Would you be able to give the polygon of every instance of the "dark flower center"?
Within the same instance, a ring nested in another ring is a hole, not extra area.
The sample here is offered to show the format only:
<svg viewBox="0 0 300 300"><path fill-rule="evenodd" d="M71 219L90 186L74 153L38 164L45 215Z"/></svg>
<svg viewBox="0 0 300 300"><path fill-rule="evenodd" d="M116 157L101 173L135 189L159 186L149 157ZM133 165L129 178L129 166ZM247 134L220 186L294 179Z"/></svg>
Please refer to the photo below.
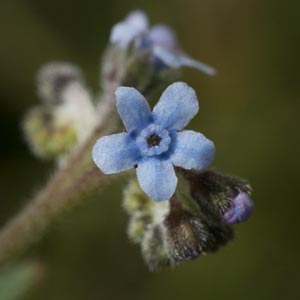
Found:
<svg viewBox="0 0 300 300"><path fill-rule="evenodd" d="M168 131L160 126L152 123L143 129L137 137L136 140L137 145L140 149L142 155L150 156L159 155L164 152L166 152L169 148L171 141L171 137Z"/></svg>
<svg viewBox="0 0 300 300"><path fill-rule="evenodd" d="M161 138L161 137L154 133L155 134L150 135L147 139L147 142L150 147L157 146L160 144Z"/></svg>

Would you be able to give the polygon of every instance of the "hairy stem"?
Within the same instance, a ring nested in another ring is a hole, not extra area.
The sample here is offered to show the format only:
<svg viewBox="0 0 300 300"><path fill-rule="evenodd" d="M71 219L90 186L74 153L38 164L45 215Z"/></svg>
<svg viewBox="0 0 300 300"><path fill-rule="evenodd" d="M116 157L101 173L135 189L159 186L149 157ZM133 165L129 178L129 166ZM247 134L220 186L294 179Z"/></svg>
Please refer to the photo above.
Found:
<svg viewBox="0 0 300 300"><path fill-rule="evenodd" d="M89 140L72 154L66 164L60 166L50 179L47 184L21 211L4 226L0 232L0 265L15 259L20 255L35 242L40 239L51 223L61 215L65 211L85 201L86 197L93 194L106 183L117 176L105 176L96 168L91 159L91 149L96 140L104 133L103 129L108 130L113 125L102 121L92 134ZM110 117L113 109L109 109L106 118ZM111 107L115 107L114 102L114 98L112 102Z"/></svg>

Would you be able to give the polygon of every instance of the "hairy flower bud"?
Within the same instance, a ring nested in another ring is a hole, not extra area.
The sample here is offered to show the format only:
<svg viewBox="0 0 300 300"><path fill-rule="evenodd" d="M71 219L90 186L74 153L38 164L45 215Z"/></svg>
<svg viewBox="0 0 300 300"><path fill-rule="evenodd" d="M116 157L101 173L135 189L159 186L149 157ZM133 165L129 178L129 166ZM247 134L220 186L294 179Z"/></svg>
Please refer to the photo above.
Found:
<svg viewBox="0 0 300 300"><path fill-rule="evenodd" d="M38 107L31 110L25 117L23 123L23 128L26 140L30 146L33 153L39 157L47 159L56 158L60 157L66 154L69 150L77 141L77 135L72 122L67 122L63 119L58 119L50 112L46 108Z"/></svg>
<svg viewBox="0 0 300 300"><path fill-rule="evenodd" d="M151 217L148 215L141 214L139 215L135 215L130 217L128 225L127 232L129 238L133 243L137 244L141 243L143 239L148 226L151 224Z"/></svg>
<svg viewBox="0 0 300 300"><path fill-rule="evenodd" d="M43 99L46 103L51 104L57 104L62 101L61 97L64 90L69 84L76 82L83 82L83 80L81 72L77 66L68 63L60 62L53 62L48 64L47 64L41 68L38 74L37 80L38 86L38 93L41 99Z"/></svg>
<svg viewBox="0 0 300 300"><path fill-rule="evenodd" d="M233 238L233 231L231 226L224 223L220 217L215 215L215 211L211 212L204 212L189 194L189 189L185 187L187 183L179 177L180 182L177 193L173 195L169 201L155 202L143 193L136 180L131 181L124 194L124 207L129 214L128 237L135 243L140 244L145 262L152 271L163 267L176 265L196 258L200 255L216 251L220 246L224 245Z"/></svg>
<svg viewBox="0 0 300 300"><path fill-rule="evenodd" d="M234 218L235 219L241 221L249 218L253 209L253 204L249 196L251 193L251 187L247 181L236 177L223 174L209 170L198 173L198 172L183 170L180 170L189 182L192 196L201 208L207 214L215 212L216 216L222 217L226 212L231 211L225 216L227 216L239 213L240 217ZM235 210L229 210L235 206ZM242 197L238 197L241 193Z"/></svg>
<svg viewBox="0 0 300 300"><path fill-rule="evenodd" d="M55 120L64 120L63 123L72 123L72 125L75 129L77 138L77 144L83 144L90 136L97 125L98 121L98 113L95 105L94 105L92 97L85 85L79 68L71 64L62 62L52 62L42 67L38 75L38 94L44 102L45 108L49 110Z"/></svg>
<svg viewBox="0 0 300 300"><path fill-rule="evenodd" d="M230 227L222 223L220 219L214 219L209 215L205 215L202 211L198 211L198 213L192 212L193 208L186 206L186 200L184 208L179 198L175 196L171 200L171 209L169 214L164 221L166 238L166 243L169 254L176 263L187 261L194 259L201 255L218 250L220 246L224 245L233 238L233 232Z"/></svg>
<svg viewBox="0 0 300 300"><path fill-rule="evenodd" d="M164 243L165 236L163 222L169 211L169 202L154 202L142 191L138 184L137 180L133 179L130 182L124 193L123 206L129 215L129 221L127 230L128 236L133 243L140 244L143 257L150 270L156 270L173 264L165 246L165 241Z"/></svg>
<svg viewBox="0 0 300 300"><path fill-rule="evenodd" d="M239 222L243 222L247 220L248 220L251 215L254 208L254 205L250 197L245 193L240 193L232 200L231 205L231 207L224 213L222 217L224 221L228 224L231 224Z"/></svg>
<svg viewBox="0 0 300 300"><path fill-rule="evenodd" d="M136 214L151 214L151 209L152 203L147 196L141 189L138 184L137 180L131 180L124 192L123 202L123 206L127 213L131 215Z"/></svg>
<svg viewBox="0 0 300 300"><path fill-rule="evenodd" d="M164 267L169 267L175 264L172 258L170 257L168 252L165 247L164 240L163 231L160 225L151 225L146 231L141 245L142 253L144 259L150 270L155 271L153 270L158 270Z"/></svg>
<svg viewBox="0 0 300 300"><path fill-rule="evenodd" d="M209 232L206 226L200 219L195 217L187 212L177 208L175 209L171 209L171 211L164 223L166 227L166 239L170 256L177 262L182 262L194 259L203 253L209 238Z"/></svg>

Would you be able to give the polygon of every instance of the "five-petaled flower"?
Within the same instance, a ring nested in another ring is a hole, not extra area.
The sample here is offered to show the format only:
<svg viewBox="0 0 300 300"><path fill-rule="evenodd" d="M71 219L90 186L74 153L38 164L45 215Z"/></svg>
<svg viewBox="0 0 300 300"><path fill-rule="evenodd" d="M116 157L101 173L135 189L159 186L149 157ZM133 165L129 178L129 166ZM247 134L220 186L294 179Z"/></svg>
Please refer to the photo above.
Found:
<svg viewBox="0 0 300 300"><path fill-rule="evenodd" d="M110 42L120 48L127 48L129 44L133 43L139 49L150 52L151 56L151 61L154 67L158 69L171 68L179 68L183 66L191 67L199 70L209 75L215 75L215 69L199 61L192 59L181 51L174 31L166 25L160 24L149 29L148 24L148 19L144 12L140 11L134 11L127 16L124 21L117 23L112 29L110 38Z"/></svg>
<svg viewBox="0 0 300 300"><path fill-rule="evenodd" d="M199 108L196 92L184 82L176 82L169 86L164 92L152 112L145 98L136 89L128 87L120 87L116 90L117 108L127 132L120 133L100 138L93 147L93 160L103 173L112 174L127 170L136 166L136 172L140 186L149 197L157 201L169 199L176 191L177 181L174 165L185 169L194 169L199 170L204 168L212 162L215 152L214 143L201 134L191 130L181 131L197 113Z"/></svg>

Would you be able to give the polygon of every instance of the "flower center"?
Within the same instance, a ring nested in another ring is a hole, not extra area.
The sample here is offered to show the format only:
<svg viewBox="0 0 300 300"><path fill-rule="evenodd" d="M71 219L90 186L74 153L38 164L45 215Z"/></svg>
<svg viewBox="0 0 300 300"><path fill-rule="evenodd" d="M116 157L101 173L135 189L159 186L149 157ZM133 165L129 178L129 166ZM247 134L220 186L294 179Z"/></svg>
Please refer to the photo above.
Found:
<svg viewBox="0 0 300 300"><path fill-rule="evenodd" d="M159 145L162 139L161 137L154 133L155 134L150 135L147 139L147 142L150 147L157 146Z"/></svg>
<svg viewBox="0 0 300 300"><path fill-rule="evenodd" d="M150 124L150 125L140 132L139 136L137 137L136 142L142 154L148 156L159 155L162 153L166 152L169 148L171 142L171 138L169 132L165 129L159 126L154 124Z"/></svg>

